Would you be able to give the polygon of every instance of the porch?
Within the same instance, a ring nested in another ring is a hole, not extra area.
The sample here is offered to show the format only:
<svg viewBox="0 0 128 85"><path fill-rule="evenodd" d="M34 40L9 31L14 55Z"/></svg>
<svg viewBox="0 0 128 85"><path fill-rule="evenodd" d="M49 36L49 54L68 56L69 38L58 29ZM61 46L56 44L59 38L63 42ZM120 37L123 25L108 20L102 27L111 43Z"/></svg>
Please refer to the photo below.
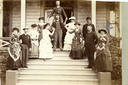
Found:
<svg viewBox="0 0 128 85"><path fill-rule="evenodd" d="M121 37L120 32L121 32L120 25L120 15L119 10L120 12L120 6L119 2L102 2L96 1L78 0L59 0L61 1L61 5L64 9L65 10L68 17L74 16L78 19L76 20L82 24L81 27L86 23L86 17L88 17L88 16L92 18L92 22L95 26L97 31L102 28L105 29L107 29L110 34L117 37ZM20 28L21 35L23 32L23 27L28 26L29 26L34 23L38 23L38 18L41 16L45 17L45 21L47 18L48 11L49 12L51 12L53 7L55 7L55 1L57 0L5 0L1 1L1 21L2 19L0 30L0 37L9 37L11 33L11 28L15 26Z"/></svg>

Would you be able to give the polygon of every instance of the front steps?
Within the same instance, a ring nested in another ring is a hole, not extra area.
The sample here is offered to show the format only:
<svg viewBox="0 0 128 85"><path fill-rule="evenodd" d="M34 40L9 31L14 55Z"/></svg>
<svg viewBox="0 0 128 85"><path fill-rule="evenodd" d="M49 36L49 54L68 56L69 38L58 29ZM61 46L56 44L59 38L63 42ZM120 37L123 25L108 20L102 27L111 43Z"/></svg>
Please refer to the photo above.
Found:
<svg viewBox="0 0 128 85"><path fill-rule="evenodd" d="M20 68L18 80L17 78L17 85L98 85L98 83L97 74L91 69L87 69L88 61L87 59L82 59L74 60L68 57L69 56L69 52L62 52L56 51L58 52L54 52L54 58L49 60L45 61L38 59L30 59L28 62L28 68Z"/></svg>

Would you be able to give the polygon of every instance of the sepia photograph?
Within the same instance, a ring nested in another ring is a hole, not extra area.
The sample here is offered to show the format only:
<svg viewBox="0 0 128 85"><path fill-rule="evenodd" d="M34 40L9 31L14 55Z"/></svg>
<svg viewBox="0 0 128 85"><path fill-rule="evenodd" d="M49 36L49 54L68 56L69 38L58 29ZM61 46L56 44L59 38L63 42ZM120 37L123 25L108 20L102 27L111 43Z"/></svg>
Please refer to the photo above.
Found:
<svg viewBox="0 0 128 85"><path fill-rule="evenodd" d="M128 85L128 84L122 84L122 24L122 15L125 11L122 12L123 7L123 3L128 3L126 2L115 1L95 0L0 0L0 81L1 85Z"/></svg>

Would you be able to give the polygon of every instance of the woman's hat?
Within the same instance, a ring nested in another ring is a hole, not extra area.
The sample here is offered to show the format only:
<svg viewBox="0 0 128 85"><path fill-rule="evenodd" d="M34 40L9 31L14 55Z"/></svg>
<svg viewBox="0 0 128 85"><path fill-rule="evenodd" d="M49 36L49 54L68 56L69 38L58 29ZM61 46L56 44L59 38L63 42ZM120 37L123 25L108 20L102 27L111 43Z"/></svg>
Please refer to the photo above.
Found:
<svg viewBox="0 0 128 85"><path fill-rule="evenodd" d="M75 22L74 26L75 25L82 25L78 22Z"/></svg>
<svg viewBox="0 0 128 85"><path fill-rule="evenodd" d="M77 19L73 16L69 18L69 20L73 20Z"/></svg>
<svg viewBox="0 0 128 85"><path fill-rule="evenodd" d="M87 17L86 20L90 19L91 21L91 17Z"/></svg>
<svg viewBox="0 0 128 85"><path fill-rule="evenodd" d="M18 30L16 31L19 32L19 28L15 27L12 28L12 33L14 30Z"/></svg>
<svg viewBox="0 0 128 85"><path fill-rule="evenodd" d="M107 31L105 29L101 29L97 31L100 33L102 32L100 31L104 31L106 35Z"/></svg>
<svg viewBox="0 0 128 85"><path fill-rule="evenodd" d="M39 17L38 20L44 20L44 17Z"/></svg>
<svg viewBox="0 0 128 85"><path fill-rule="evenodd" d="M37 27L37 24L32 24L31 27L33 28Z"/></svg>
<svg viewBox="0 0 128 85"><path fill-rule="evenodd" d="M24 30L29 30L29 27L27 26L22 29Z"/></svg>

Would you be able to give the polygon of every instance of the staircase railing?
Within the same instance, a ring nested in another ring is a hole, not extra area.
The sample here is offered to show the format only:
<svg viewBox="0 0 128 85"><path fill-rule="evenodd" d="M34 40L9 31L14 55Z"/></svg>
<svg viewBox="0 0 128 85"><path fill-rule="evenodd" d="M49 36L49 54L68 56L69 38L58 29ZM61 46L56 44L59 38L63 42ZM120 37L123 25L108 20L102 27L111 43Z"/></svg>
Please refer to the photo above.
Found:
<svg viewBox="0 0 128 85"><path fill-rule="evenodd" d="M9 56L7 49L7 47L9 44L8 40L9 42L9 37L0 37L0 68L1 66L0 70L1 80L1 85L6 85L5 81L6 83L5 79L6 81L6 74L7 66L6 68L7 60Z"/></svg>

